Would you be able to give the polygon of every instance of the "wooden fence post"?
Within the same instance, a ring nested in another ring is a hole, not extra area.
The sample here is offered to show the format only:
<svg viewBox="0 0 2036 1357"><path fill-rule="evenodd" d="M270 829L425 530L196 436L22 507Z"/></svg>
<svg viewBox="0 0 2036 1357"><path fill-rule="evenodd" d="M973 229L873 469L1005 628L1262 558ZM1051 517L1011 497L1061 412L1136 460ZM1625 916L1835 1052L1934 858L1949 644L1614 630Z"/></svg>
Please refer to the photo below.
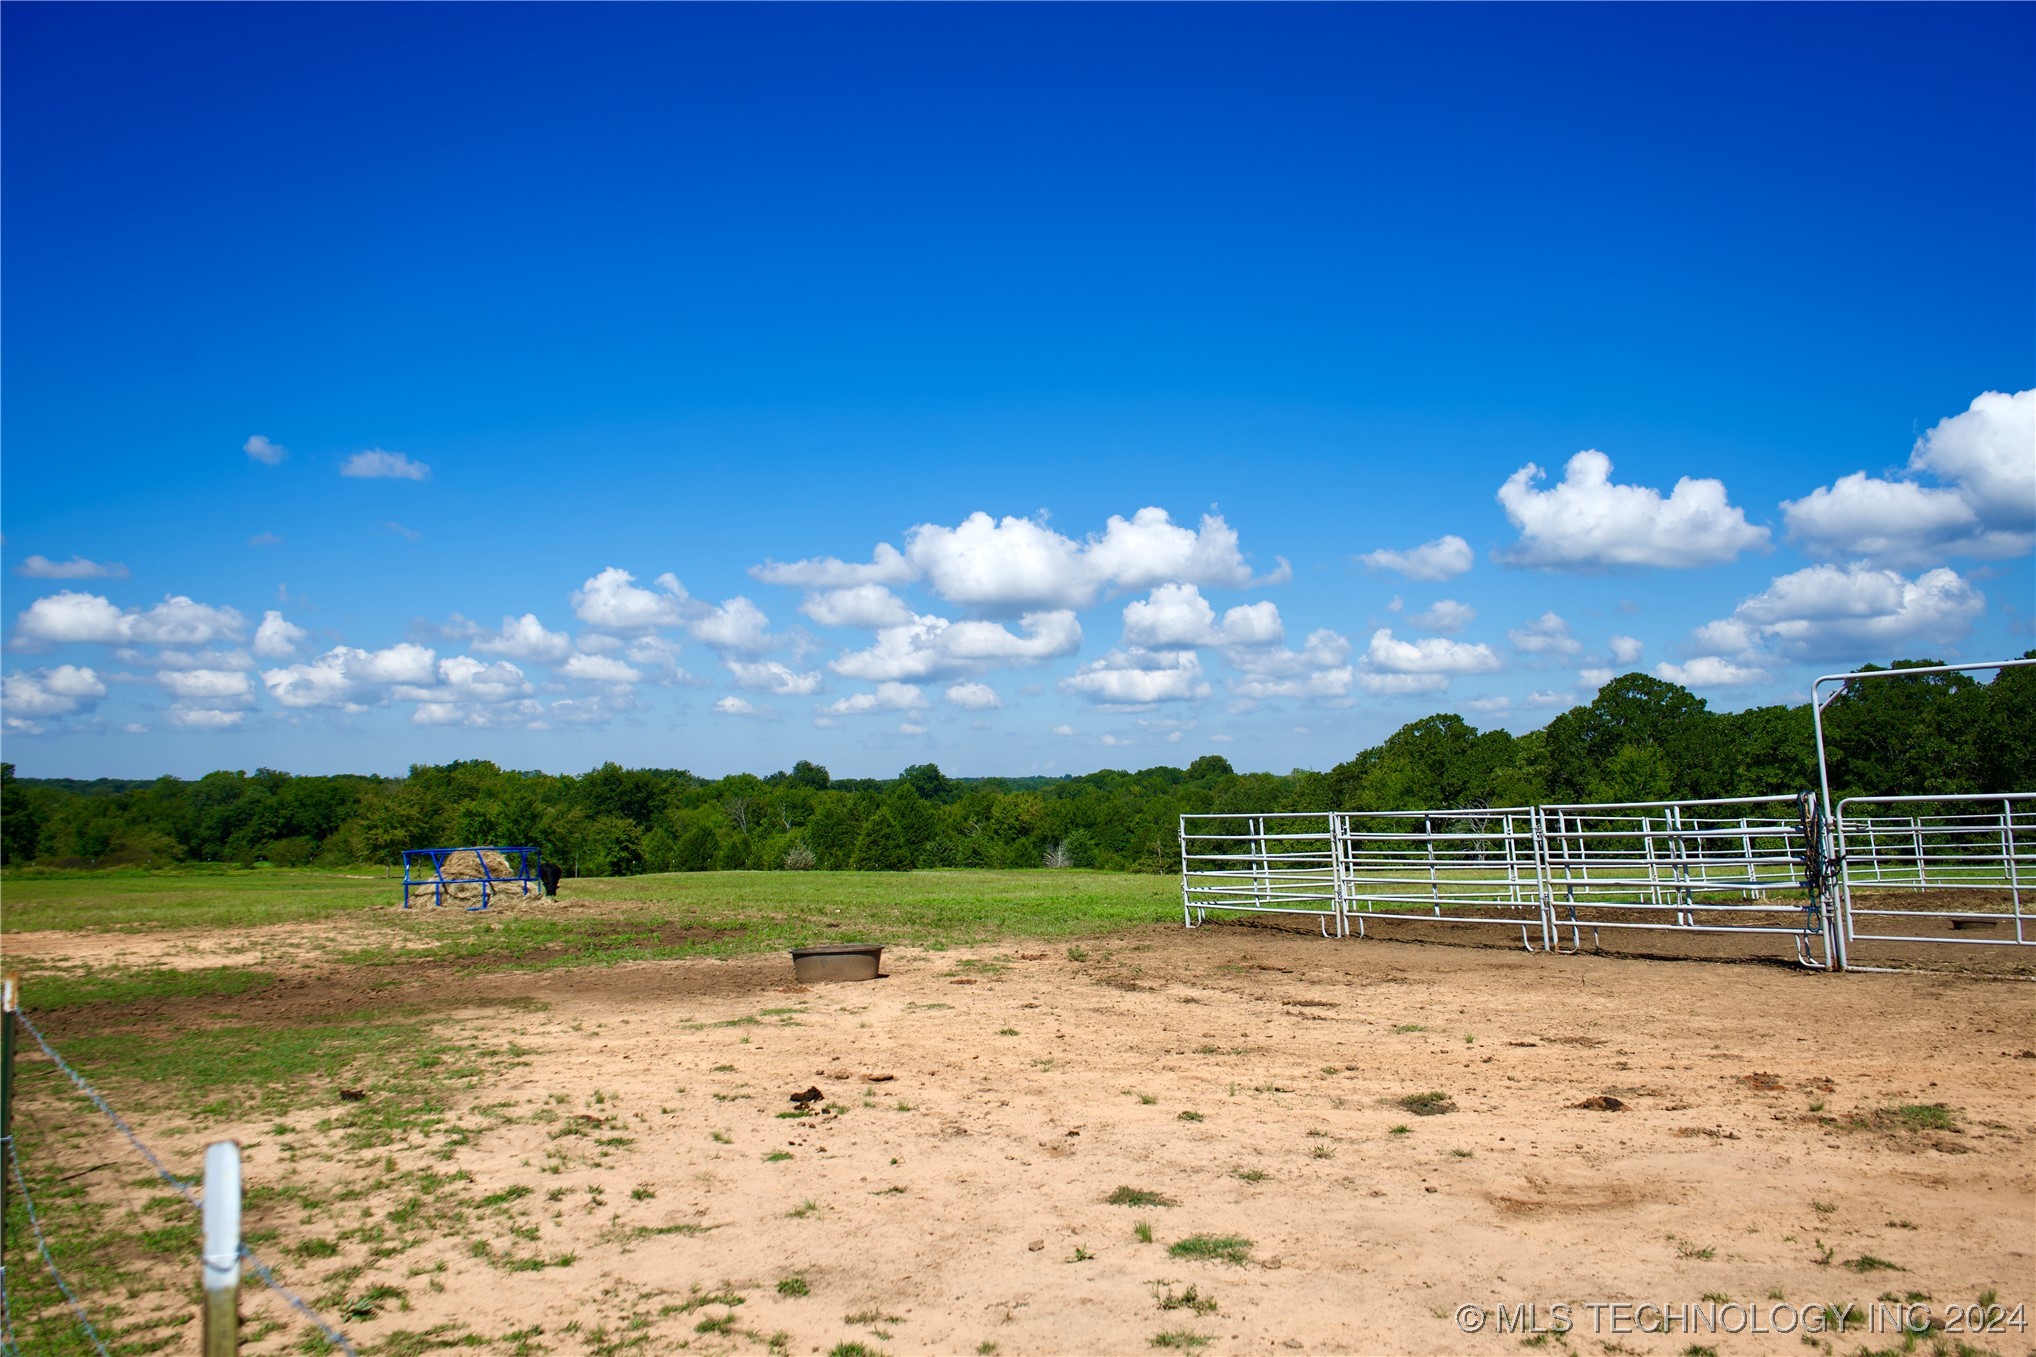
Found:
<svg viewBox="0 0 2036 1357"><path fill-rule="evenodd" d="M203 1235L201 1269L203 1292L202 1357L236 1357L238 1346L238 1305L241 1270L241 1227L242 1205L240 1146L231 1140L209 1144L205 1152L202 1209Z"/></svg>

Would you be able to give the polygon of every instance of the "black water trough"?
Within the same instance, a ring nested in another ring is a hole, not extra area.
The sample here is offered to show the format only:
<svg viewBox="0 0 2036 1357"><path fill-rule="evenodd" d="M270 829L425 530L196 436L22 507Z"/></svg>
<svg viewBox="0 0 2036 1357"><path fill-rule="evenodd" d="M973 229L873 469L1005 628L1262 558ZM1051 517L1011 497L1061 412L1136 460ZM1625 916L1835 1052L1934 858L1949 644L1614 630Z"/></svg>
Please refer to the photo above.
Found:
<svg viewBox="0 0 2036 1357"><path fill-rule="evenodd" d="M800 983L816 983L872 980L878 977L883 945L865 944L831 944L791 950L796 980Z"/></svg>

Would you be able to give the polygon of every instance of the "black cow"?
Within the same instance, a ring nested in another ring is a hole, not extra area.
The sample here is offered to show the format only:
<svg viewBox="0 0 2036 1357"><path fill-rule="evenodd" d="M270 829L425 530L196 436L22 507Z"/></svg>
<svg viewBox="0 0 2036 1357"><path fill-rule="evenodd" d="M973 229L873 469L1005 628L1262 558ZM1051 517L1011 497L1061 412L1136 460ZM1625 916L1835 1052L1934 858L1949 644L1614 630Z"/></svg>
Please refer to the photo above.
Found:
<svg viewBox="0 0 2036 1357"><path fill-rule="evenodd" d="M539 877L547 897L556 897L562 874L561 868L553 863L546 862L539 865Z"/></svg>

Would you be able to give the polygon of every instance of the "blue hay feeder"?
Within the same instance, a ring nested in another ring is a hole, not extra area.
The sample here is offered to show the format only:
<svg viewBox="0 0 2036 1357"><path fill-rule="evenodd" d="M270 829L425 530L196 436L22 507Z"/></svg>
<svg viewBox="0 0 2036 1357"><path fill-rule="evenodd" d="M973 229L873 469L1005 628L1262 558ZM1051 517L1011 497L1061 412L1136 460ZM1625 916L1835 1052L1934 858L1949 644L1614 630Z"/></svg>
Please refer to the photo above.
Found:
<svg viewBox="0 0 2036 1357"><path fill-rule="evenodd" d="M481 887L481 904L467 906L467 913L488 910L495 890L504 886L516 886L520 895L542 894L540 851L535 847L474 846L404 850L403 908L410 909L414 888L432 887L434 907L443 907L445 889L450 886L477 885ZM471 853L479 867L479 876L447 876L444 869L448 860L458 853ZM508 875L495 874L489 865L487 854L495 854L506 860L514 871Z"/></svg>

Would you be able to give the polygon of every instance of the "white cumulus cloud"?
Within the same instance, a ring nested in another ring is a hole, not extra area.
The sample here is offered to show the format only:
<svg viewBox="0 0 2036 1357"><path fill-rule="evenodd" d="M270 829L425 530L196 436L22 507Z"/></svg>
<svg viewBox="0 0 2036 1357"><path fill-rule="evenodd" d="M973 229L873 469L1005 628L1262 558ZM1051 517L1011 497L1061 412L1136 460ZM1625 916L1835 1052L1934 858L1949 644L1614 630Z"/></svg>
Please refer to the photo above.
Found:
<svg viewBox="0 0 2036 1357"><path fill-rule="evenodd" d="M1690 688L1709 688L1742 686L1765 681L1770 677L1765 671L1718 656L1698 656L1681 665L1670 662L1658 663L1655 672L1658 678Z"/></svg>
<svg viewBox="0 0 2036 1357"><path fill-rule="evenodd" d="M1508 638L1517 650L1526 653L1566 656L1575 654L1582 649L1581 643L1574 637L1566 620L1551 610L1540 617L1508 631Z"/></svg>
<svg viewBox="0 0 2036 1357"><path fill-rule="evenodd" d="M656 592L636 585L634 575L617 567L606 567L570 595L575 614L583 623L600 630L628 634L675 626L699 611L677 578L668 571L655 579Z"/></svg>
<svg viewBox="0 0 2036 1357"><path fill-rule="evenodd" d="M750 574L766 583L813 589L838 589L864 585L895 585L910 582L918 576L916 570L895 547L880 542L874 550L872 561L866 564L849 563L830 557L814 558L786 563L769 561L751 568Z"/></svg>
<svg viewBox="0 0 2036 1357"><path fill-rule="evenodd" d="M778 640L768 634L768 617L747 597L737 596L708 611L691 625L691 633L695 639L718 650L747 654L760 653L773 647Z"/></svg>
<svg viewBox="0 0 2036 1357"><path fill-rule="evenodd" d="M1473 567L1474 555L1465 538L1451 534L1404 551L1387 549L1376 550L1358 557L1360 561L1373 569L1393 572L1417 580L1445 580L1465 573Z"/></svg>
<svg viewBox="0 0 2036 1357"><path fill-rule="evenodd" d="M912 615L902 600L888 588L881 584L863 583L808 594L799 611L821 625L872 628L908 623Z"/></svg>
<svg viewBox="0 0 2036 1357"><path fill-rule="evenodd" d="M253 687L249 676L245 671L213 669L160 670L156 677L157 684L177 699L213 707L244 705L253 702Z"/></svg>
<svg viewBox="0 0 2036 1357"><path fill-rule="evenodd" d="M1004 705L995 690L984 683L973 681L962 681L949 686L943 695L948 703L965 710L982 711L999 709Z"/></svg>
<svg viewBox="0 0 2036 1357"><path fill-rule="evenodd" d="M275 442L260 434L254 434L243 443L243 451L253 461L272 466L281 463L288 454L288 448Z"/></svg>
<svg viewBox="0 0 2036 1357"><path fill-rule="evenodd" d="M1175 524L1164 509L1146 506L1129 517L1111 515L1102 532L1076 540L1038 520L976 512L952 526L924 522L909 529L904 552L880 543L867 565L820 557L788 563L769 561L752 569L754 576L770 583L831 590L864 585L890 586L918 580L944 600L994 613L1073 609L1090 606L1104 589L1141 589L1168 582L1239 588L1253 582L1252 570L1239 549L1237 534L1220 515L1206 514L1196 528ZM1278 582L1292 574L1283 561L1263 582Z"/></svg>
<svg viewBox="0 0 2036 1357"><path fill-rule="evenodd" d="M1351 645L1348 639L1330 629L1319 629L1309 634L1298 651L1285 648L1238 648L1226 651L1226 660L1240 672L1227 686L1236 702L1247 706L1262 700L1289 698L1339 705L1347 701L1358 676L1349 661Z"/></svg>
<svg viewBox="0 0 2036 1357"><path fill-rule="evenodd" d="M693 683L697 680L677 663L680 646L661 637L651 635L636 638L626 643L622 652L628 660L654 676L654 681L669 684Z"/></svg>
<svg viewBox="0 0 2036 1357"><path fill-rule="evenodd" d="M831 669L845 677L866 680L911 680L964 675L1001 664L1034 663L1071 654L1079 649L1082 633L1073 611L1060 610L1023 615L1015 632L1003 623L979 620L954 622L932 615L916 615L909 624L879 629L871 647L846 653L829 662Z"/></svg>
<svg viewBox="0 0 2036 1357"><path fill-rule="evenodd" d="M1639 659L1644 650L1644 644L1636 638L1622 635L1615 635L1610 638L1609 646L1612 657L1619 664L1630 665Z"/></svg>
<svg viewBox="0 0 2036 1357"><path fill-rule="evenodd" d="M1404 696L1439 692L1447 688L1450 680L1448 675L1440 673L1413 673L1364 671L1357 672L1356 683L1367 693L1374 696Z"/></svg>
<svg viewBox="0 0 2036 1357"><path fill-rule="evenodd" d="M1373 633L1360 664L1367 672L1379 674L1426 675L1444 676L1496 672L1503 668L1502 660L1487 644L1459 642L1435 636L1407 642L1395 638L1391 630L1382 628Z"/></svg>
<svg viewBox="0 0 2036 1357"><path fill-rule="evenodd" d="M1060 681L1059 689L1110 709L1144 709L1160 702L1193 700L1208 696L1211 686L1203 679L1198 656L1191 650L1146 651L1133 648L1113 651L1078 668L1075 674Z"/></svg>
<svg viewBox="0 0 2036 1357"><path fill-rule="evenodd" d="M90 705L107 693L106 686L91 667L61 665L49 669L13 672L0 679L0 705L10 718L37 718L72 714Z"/></svg>
<svg viewBox="0 0 2036 1357"><path fill-rule="evenodd" d="M1849 566L1819 565L1776 578L1765 591L1741 603L1730 617L1699 630L1702 639L1763 643L1784 658L1807 660L1889 658L1917 645L1951 645L1964 638L1985 608L1984 595L1954 571L1940 567L1910 579L1894 571L1856 563Z"/></svg>
<svg viewBox="0 0 2036 1357"><path fill-rule="evenodd" d="M146 610L120 608L102 596L67 590L34 601L17 619L17 638L31 646L72 643L149 643L173 645L204 645L220 639L239 640L246 622L237 609L200 604L185 596L171 595Z"/></svg>
<svg viewBox="0 0 2036 1357"><path fill-rule="evenodd" d="M1275 645L1284 639L1284 631L1277 606L1269 601L1229 608L1219 624L1214 610L1194 584L1167 584L1156 587L1146 599L1133 601L1124 608L1124 641L1129 646L1158 649L1218 645Z"/></svg>
<svg viewBox="0 0 2036 1357"><path fill-rule="evenodd" d="M437 662L438 683L432 686L398 685L390 694L397 700L415 702L435 710L423 716L413 712L413 722L420 724L526 724L529 718L538 714L539 705L530 700L533 688L519 668L506 661L488 661L469 656L452 656ZM519 702L526 704L513 722L508 714L480 715L481 710Z"/></svg>
<svg viewBox="0 0 2036 1357"><path fill-rule="evenodd" d="M641 681L644 676L640 670L612 656L602 655L577 654L570 657L560 670L567 677L587 682L633 684Z"/></svg>
<svg viewBox="0 0 2036 1357"><path fill-rule="evenodd" d="M430 467L402 453L373 449L354 454L341 465L340 475L351 478L381 478L423 481L430 476Z"/></svg>
<svg viewBox="0 0 2036 1357"><path fill-rule="evenodd" d="M341 645L307 662L265 670L260 675L272 698L282 707L294 709L331 708L353 711L387 701L393 686L429 686L436 674L436 652L408 641L377 652Z"/></svg>
<svg viewBox="0 0 2036 1357"><path fill-rule="evenodd" d="M907 712L923 709L927 704L923 691L916 685L891 681L879 684L874 692L855 693L817 709L822 712L834 715L861 715L882 712Z"/></svg>
<svg viewBox="0 0 2036 1357"><path fill-rule="evenodd" d="M37 554L28 557L16 567L16 573L29 578L59 579L128 578L130 574L128 567L120 563L100 563L75 555L67 562L56 562Z"/></svg>
<svg viewBox="0 0 2036 1357"><path fill-rule="evenodd" d="M541 730L550 728L562 713L558 710L568 704L555 704L551 709L531 697L508 701L471 703L443 700L423 700L413 709L411 720L414 725L482 729Z"/></svg>
<svg viewBox="0 0 2036 1357"><path fill-rule="evenodd" d="M819 691L823 683L823 675L818 671L799 672L778 661L749 662L731 659L725 662L737 685L749 690L766 692L780 696L809 696Z"/></svg>
<svg viewBox="0 0 2036 1357"><path fill-rule="evenodd" d="M1546 473L1531 462L1506 480L1496 496L1522 537L1500 557L1511 565L1578 570L1633 567L1687 568L1721 563L1767 543L1768 530L1748 523L1742 510L1729 504L1723 482L1708 478L1681 478L1666 498L1651 487L1613 484L1611 459L1598 450L1582 450L1569 460L1562 483L1547 491L1534 488Z"/></svg>
<svg viewBox="0 0 2036 1357"><path fill-rule="evenodd" d="M1444 634L1453 634L1461 631L1476 619L1476 611L1471 606L1452 599L1444 598L1438 600L1425 610L1409 615L1408 620L1421 629Z"/></svg>
<svg viewBox="0 0 2036 1357"><path fill-rule="evenodd" d="M1782 506L1791 538L1814 556L1883 565L1910 566L1929 564L1951 554L1997 558L2024 554L2036 546L2036 389L2009 394L1988 391L1976 398L1966 412L1942 420L1914 444L1906 470L1893 480L1856 471ZM1940 483L1928 486L1915 479L1925 474Z"/></svg>
<svg viewBox="0 0 2036 1357"><path fill-rule="evenodd" d="M286 620L279 610L266 610L255 634L252 648L255 655L264 659L287 659L294 655L297 648L309 635L307 630Z"/></svg>
<svg viewBox="0 0 2036 1357"><path fill-rule="evenodd" d="M739 696L725 696L715 702L712 709L718 714L739 717L768 720L775 719L777 714L775 710L766 706L761 707Z"/></svg>
<svg viewBox="0 0 2036 1357"><path fill-rule="evenodd" d="M498 631L491 633L477 628L470 642L475 650L519 660L556 663L571 652L571 640L565 632L549 631L533 613L527 613L519 617L505 616Z"/></svg>

